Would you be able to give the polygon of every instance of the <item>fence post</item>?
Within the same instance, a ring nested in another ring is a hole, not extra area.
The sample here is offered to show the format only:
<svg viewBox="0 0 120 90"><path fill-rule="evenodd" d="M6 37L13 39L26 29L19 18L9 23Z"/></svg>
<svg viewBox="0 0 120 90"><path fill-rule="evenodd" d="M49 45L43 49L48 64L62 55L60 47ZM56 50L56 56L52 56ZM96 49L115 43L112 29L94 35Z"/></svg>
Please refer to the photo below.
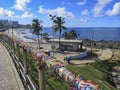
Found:
<svg viewBox="0 0 120 90"><path fill-rule="evenodd" d="M40 62L39 71L39 90L45 90L45 86L44 77L44 67L42 63L43 62Z"/></svg>
<svg viewBox="0 0 120 90"><path fill-rule="evenodd" d="M12 48L12 41L10 37L9 38L9 44L11 50Z"/></svg>
<svg viewBox="0 0 120 90"><path fill-rule="evenodd" d="M24 68L25 80L25 86L26 90L27 90L28 79L27 78L28 71L27 62L27 52L24 48L23 50L23 54L24 62L23 60L24 64Z"/></svg>
<svg viewBox="0 0 120 90"><path fill-rule="evenodd" d="M12 38L13 48L14 54L15 52L15 43L13 39Z"/></svg>
<svg viewBox="0 0 120 90"><path fill-rule="evenodd" d="M16 44L18 57L18 62L17 60L18 64L18 68L20 74L20 64L19 66L20 58L20 51L19 46L19 42L17 40Z"/></svg>

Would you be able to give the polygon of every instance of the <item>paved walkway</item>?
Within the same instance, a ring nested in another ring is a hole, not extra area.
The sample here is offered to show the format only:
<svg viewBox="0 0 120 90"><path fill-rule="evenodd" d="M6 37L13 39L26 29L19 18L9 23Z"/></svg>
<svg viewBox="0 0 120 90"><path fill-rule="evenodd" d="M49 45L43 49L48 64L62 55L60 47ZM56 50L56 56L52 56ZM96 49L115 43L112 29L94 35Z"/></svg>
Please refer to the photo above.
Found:
<svg viewBox="0 0 120 90"><path fill-rule="evenodd" d="M16 74L14 70L15 68L13 66L13 62L12 64L11 59L8 53L7 51L6 53L6 50L2 45L0 42L0 90L23 90L19 88L22 88L20 87L19 87L18 82L19 84L18 79L18 77L16 77Z"/></svg>

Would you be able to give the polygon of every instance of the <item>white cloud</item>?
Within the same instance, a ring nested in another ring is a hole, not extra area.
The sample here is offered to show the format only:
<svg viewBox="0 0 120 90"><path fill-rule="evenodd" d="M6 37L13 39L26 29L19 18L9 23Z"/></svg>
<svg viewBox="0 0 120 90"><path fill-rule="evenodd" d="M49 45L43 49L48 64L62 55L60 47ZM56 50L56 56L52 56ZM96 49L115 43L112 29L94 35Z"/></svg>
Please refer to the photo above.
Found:
<svg viewBox="0 0 120 90"><path fill-rule="evenodd" d="M81 17L80 22L87 22L90 21L86 18L82 18Z"/></svg>
<svg viewBox="0 0 120 90"><path fill-rule="evenodd" d="M84 0L80 2L77 2L77 5L81 6L86 4L86 1L88 0Z"/></svg>
<svg viewBox="0 0 120 90"><path fill-rule="evenodd" d="M17 18L31 18L35 17L36 18L38 16L33 16L35 15L31 13L31 14L27 11L20 16L16 15L14 11L9 10L2 8L0 8L0 17L4 17Z"/></svg>
<svg viewBox="0 0 120 90"><path fill-rule="evenodd" d="M120 15L120 2L116 3L114 4L116 5L114 5L112 10L110 10L110 9L106 11L106 14L110 16L115 16Z"/></svg>
<svg viewBox="0 0 120 90"><path fill-rule="evenodd" d="M17 10L25 11L27 8L26 6L28 2L29 4L30 0L16 0L16 1L13 7L14 8Z"/></svg>
<svg viewBox="0 0 120 90"><path fill-rule="evenodd" d="M39 10L38 12L42 14L48 14L49 15L50 14L59 16L71 19L74 19L74 15L70 12L67 12L65 7L58 7L54 9L44 9L42 5L41 7L40 5Z"/></svg>
<svg viewBox="0 0 120 90"><path fill-rule="evenodd" d="M98 0L98 3L95 5L94 10L94 16L96 17L103 16L102 13L102 11L108 3L109 3L113 0Z"/></svg>
<svg viewBox="0 0 120 90"><path fill-rule="evenodd" d="M80 14L84 15L88 15L89 13L87 9L84 10L80 12L82 13Z"/></svg>
<svg viewBox="0 0 120 90"><path fill-rule="evenodd" d="M13 11L2 8L0 8L0 16L13 17L15 17L15 13Z"/></svg>
<svg viewBox="0 0 120 90"><path fill-rule="evenodd" d="M33 18L34 16L34 14L29 14L29 12L27 11L20 16L23 18Z"/></svg>

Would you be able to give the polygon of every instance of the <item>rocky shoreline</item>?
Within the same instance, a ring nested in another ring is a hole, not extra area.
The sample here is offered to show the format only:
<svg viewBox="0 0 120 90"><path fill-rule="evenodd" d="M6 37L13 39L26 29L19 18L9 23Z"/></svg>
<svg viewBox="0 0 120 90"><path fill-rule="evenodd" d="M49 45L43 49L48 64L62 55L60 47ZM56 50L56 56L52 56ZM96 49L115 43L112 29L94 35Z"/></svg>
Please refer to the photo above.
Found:
<svg viewBox="0 0 120 90"><path fill-rule="evenodd" d="M120 49L120 41L103 41L105 40L97 41L92 41L88 39L84 39L83 41L83 45L87 47L91 47L92 44L95 48L99 48L106 49L104 48L116 49Z"/></svg>
<svg viewBox="0 0 120 90"><path fill-rule="evenodd" d="M114 84L117 89L118 90L120 90L120 65L119 67L115 67L114 69L110 71L108 76L110 81Z"/></svg>

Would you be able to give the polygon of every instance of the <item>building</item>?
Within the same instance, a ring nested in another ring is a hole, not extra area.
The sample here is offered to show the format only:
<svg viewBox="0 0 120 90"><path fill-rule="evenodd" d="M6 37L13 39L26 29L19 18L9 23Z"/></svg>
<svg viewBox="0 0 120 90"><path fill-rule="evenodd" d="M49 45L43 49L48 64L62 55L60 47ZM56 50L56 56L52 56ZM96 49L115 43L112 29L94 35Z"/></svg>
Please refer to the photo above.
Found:
<svg viewBox="0 0 120 90"><path fill-rule="evenodd" d="M18 27L19 25L18 21L5 20L0 20L0 26L5 27Z"/></svg>
<svg viewBox="0 0 120 90"><path fill-rule="evenodd" d="M61 39L60 42L60 49L63 50L74 51L78 51L82 50L82 46L83 42L82 40L69 40ZM53 41L55 45L58 49L59 42L59 39L53 39L55 40L51 39L47 41L50 42L52 45Z"/></svg>

